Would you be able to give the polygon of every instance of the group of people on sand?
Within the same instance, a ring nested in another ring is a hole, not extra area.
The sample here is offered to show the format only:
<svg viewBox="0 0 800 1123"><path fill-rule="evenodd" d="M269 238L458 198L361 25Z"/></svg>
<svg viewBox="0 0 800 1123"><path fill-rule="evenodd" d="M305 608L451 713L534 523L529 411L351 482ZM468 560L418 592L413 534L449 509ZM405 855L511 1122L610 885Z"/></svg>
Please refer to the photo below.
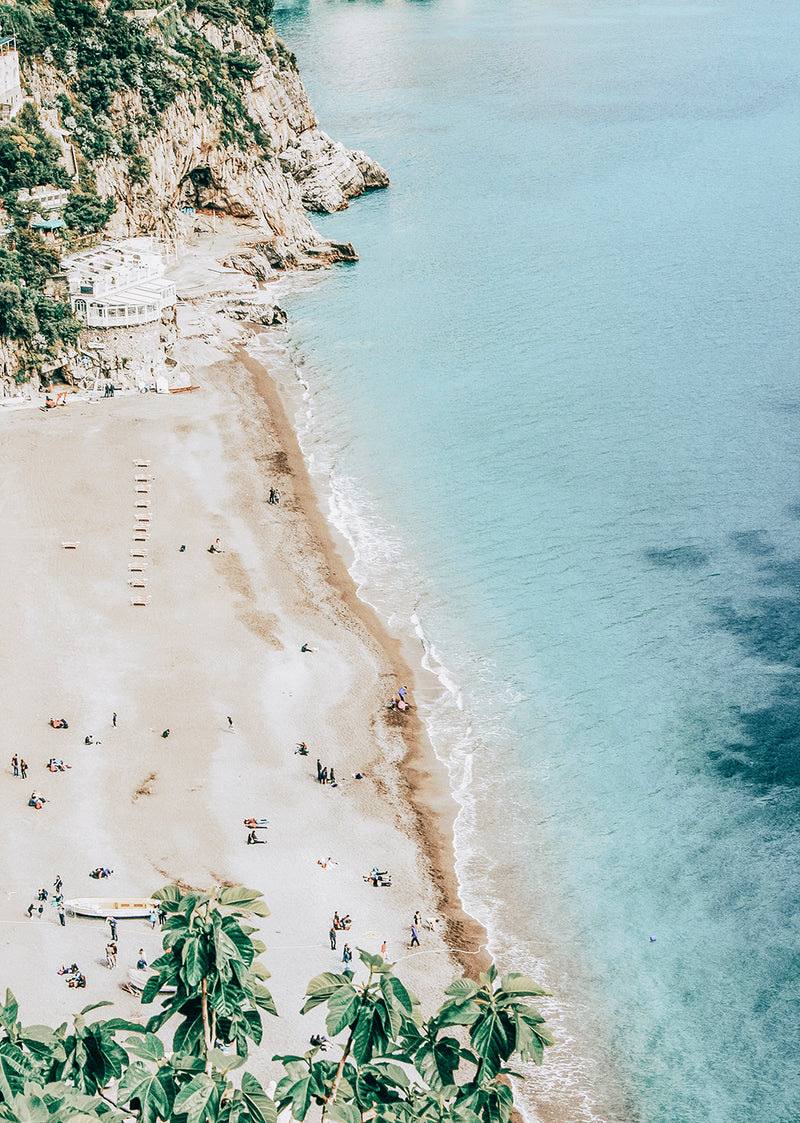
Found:
<svg viewBox="0 0 800 1123"><path fill-rule="evenodd" d="M13 775L25 779L27 775L28 766L25 760L19 757L15 752L11 759L11 764Z"/></svg>
<svg viewBox="0 0 800 1123"><path fill-rule="evenodd" d="M321 760L317 759L317 782L323 784L329 784L334 787L338 786L333 766L329 767L321 765Z"/></svg>
<svg viewBox="0 0 800 1123"><path fill-rule="evenodd" d="M77 964L73 963L70 967L63 966L58 970L58 974L65 977L70 988L86 988L86 979L84 975L80 970Z"/></svg>
<svg viewBox="0 0 800 1123"><path fill-rule="evenodd" d="M391 875L388 871L380 871L377 867L373 867L371 871L368 875L364 875L363 880L366 882L371 882L374 887L382 886L391 887L392 882Z"/></svg>
<svg viewBox="0 0 800 1123"><path fill-rule="evenodd" d="M279 505L281 496L279 490L271 486L269 494L269 500L268 500L271 505Z"/></svg>
<svg viewBox="0 0 800 1123"><path fill-rule="evenodd" d="M64 762L63 758L59 758L51 757L48 763L47 767L50 772L62 772L71 769L71 765Z"/></svg>
<svg viewBox="0 0 800 1123"><path fill-rule="evenodd" d="M58 873L54 883L54 891L51 900L52 905L56 908L61 926L65 926L66 920L64 898L62 893L63 883ZM31 902L26 910L28 918L32 918L35 912L42 918L45 904L50 896L46 888L39 888L37 896L37 902Z"/></svg>
<svg viewBox="0 0 800 1123"><path fill-rule="evenodd" d="M405 687L400 687L398 691L392 697L388 708L403 711L410 709L410 706L406 699L407 691Z"/></svg>
<svg viewBox="0 0 800 1123"><path fill-rule="evenodd" d="M337 950L337 935L339 931L345 931L350 929L352 921L348 913L342 918L340 918L337 910L334 915L329 932L330 950Z"/></svg>

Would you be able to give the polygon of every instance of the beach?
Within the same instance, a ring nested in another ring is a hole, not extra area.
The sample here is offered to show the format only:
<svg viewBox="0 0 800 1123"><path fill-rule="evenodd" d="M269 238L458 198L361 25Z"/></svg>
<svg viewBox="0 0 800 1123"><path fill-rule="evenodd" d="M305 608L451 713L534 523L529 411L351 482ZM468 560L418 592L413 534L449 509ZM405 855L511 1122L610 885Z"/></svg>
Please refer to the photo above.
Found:
<svg viewBox="0 0 800 1123"><path fill-rule="evenodd" d="M302 1052L311 1034L324 1030L322 1014L298 1017L307 981L321 971L342 969L342 944L386 955L429 1012L450 979L484 965L482 929L460 911L452 855L452 815L445 776L426 741L414 707L415 680L397 645L360 600L327 530L294 435L269 374L241 348L250 330L214 314L214 299L202 295L204 264L218 256L219 246L211 239L182 262L184 288L195 269L199 290L178 309L178 355L196 390L178 394L133 393L91 401L72 394L63 408L8 410L0 419L6 638L0 659L6 702L0 718L6 754L0 781L0 835L7 859L0 913L3 980L19 1000L22 1021L58 1024L90 1002L111 1001L104 1013L143 1021L152 1011L123 989L141 948L150 963L160 952L160 935L146 919L120 921L117 968L104 966L105 922L68 916L63 928L50 900L29 919L27 907L60 876L65 897L146 896L168 882L195 888L242 884L263 891L272 915L259 924L280 1021L266 1018L264 1041L253 1057L253 1071L274 1079L273 1052ZM75 961L86 975L86 990L71 991L56 971ZM438 921L421 932L421 948L409 949L411 920L416 912ZM269 819L260 845L247 845L246 817ZM352 915L352 927L329 948L333 912ZM404 685L413 709L404 713L388 708L391 697ZM390 871L392 886L374 886L363 878L374 867ZM317 783L317 760L336 773L336 785ZM14 752L28 763L27 779L12 775ZM40 811L27 805L34 788L47 799ZM95 866L114 870L108 881L88 877ZM46 766L53 756L71 766L54 774ZM69 729L52 728L49 720L64 717Z"/></svg>

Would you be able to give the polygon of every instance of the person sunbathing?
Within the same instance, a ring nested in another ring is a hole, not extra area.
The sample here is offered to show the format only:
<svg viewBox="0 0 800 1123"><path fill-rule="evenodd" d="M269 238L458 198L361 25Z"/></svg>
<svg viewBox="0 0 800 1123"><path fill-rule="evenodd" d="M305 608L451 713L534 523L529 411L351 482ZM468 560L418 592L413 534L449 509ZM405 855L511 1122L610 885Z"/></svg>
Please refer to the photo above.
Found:
<svg viewBox="0 0 800 1123"><path fill-rule="evenodd" d="M67 729L68 727L68 722L63 718L55 718L50 720L49 724L54 728Z"/></svg>

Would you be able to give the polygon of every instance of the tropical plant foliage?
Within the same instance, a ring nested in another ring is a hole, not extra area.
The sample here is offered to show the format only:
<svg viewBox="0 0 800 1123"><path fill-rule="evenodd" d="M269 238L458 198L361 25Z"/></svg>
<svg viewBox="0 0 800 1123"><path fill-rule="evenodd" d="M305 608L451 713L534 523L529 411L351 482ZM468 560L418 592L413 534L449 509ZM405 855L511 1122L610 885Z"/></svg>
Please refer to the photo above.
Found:
<svg viewBox="0 0 800 1123"><path fill-rule="evenodd" d="M145 1026L119 1019L88 1022L86 1016L99 1006L89 1006L73 1019L73 1028L23 1027L12 992L0 1006L0 1119L28 1123L104 1121L108 1123L274 1123L282 1112L300 1123L310 1117L342 1123L407 1123L508 1123L512 1107L509 1061L514 1057L540 1064L552 1037L527 999L547 993L529 979L515 972L499 977L493 966L477 980L459 979L446 989L444 1004L429 1020L422 1020L418 1002L382 958L361 951L359 972L321 973L309 983L302 1013L325 1006L327 1031L339 1055L331 1059L318 1045L301 1054L275 1056L285 1070L271 1099L252 1072L233 1073L247 1062L248 1043L262 1041L261 1012L276 1014L272 998L262 982L268 974L257 958L264 949L247 917L269 915L261 894L241 887L186 893L171 885L155 894L167 916L163 935L164 955L157 960L141 1001L150 1005L165 984L175 988ZM168 1049L162 1030L174 1018L177 1022Z"/></svg>

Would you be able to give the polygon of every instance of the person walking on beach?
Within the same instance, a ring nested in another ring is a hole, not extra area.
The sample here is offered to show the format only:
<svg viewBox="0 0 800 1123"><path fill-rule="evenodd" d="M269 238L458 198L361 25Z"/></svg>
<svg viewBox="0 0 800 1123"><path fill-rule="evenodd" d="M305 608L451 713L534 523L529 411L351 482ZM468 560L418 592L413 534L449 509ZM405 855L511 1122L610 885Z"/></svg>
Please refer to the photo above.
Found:
<svg viewBox="0 0 800 1123"><path fill-rule="evenodd" d="M330 946L331 950L336 950L337 942L337 936L336 929L332 926L329 933Z"/></svg>
<svg viewBox="0 0 800 1123"><path fill-rule="evenodd" d="M117 715L115 711L112 715L112 726L115 727L117 726Z"/></svg>
<svg viewBox="0 0 800 1123"><path fill-rule="evenodd" d="M137 970L147 970L148 965L143 947L139 949L137 964Z"/></svg>
<svg viewBox="0 0 800 1123"><path fill-rule="evenodd" d="M317 781L321 783L322 781L322 767L321 762L318 758L316 763L317 767Z"/></svg>
<svg viewBox="0 0 800 1123"><path fill-rule="evenodd" d="M349 969L349 966L352 959L352 952L348 944L345 944L343 948L342 962L343 962L345 966L345 970Z"/></svg>
<svg viewBox="0 0 800 1123"><path fill-rule="evenodd" d="M14 777L19 777L19 763L17 754L15 753L11 759L11 763Z"/></svg>
<svg viewBox="0 0 800 1123"><path fill-rule="evenodd" d="M334 770L333 765L330 769L328 780L329 783L334 786L337 786L337 782L335 778Z"/></svg>
<svg viewBox="0 0 800 1123"><path fill-rule="evenodd" d="M106 923L108 923L110 930L111 937L112 941L116 942L117 938L117 921L115 917L109 915L106 919Z"/></svg>
<svg viewBox="0 0 800 1123"><path fill-rule="evenodd" d="M21 778L25 779L27 776L27 772L28 766L24 759L20 759L20 763L19 765Z"/></svg>
<svg viewBox="0 0 800 1123"><path fill-rule="evenodd" d="M57 911L59 919L60 924L62 927L65 926L65 910L63 902L59 902L57 906Z"/></svg>
<svg viewBox="0 0 800 1123"><path fill-rule="evenodd" d="M418 930L415 924L411 923L411 940L410 947L418 946L419 948L420 944Z"/></svg>
<svg viewBox="0 0 800 1123"><path fill-rule="evenodd" d="M63 882L59 874L57 874L53 886L56 894L60 894L63 886Z"/></svg>
<svg viewBox="0 0 800 1123"><path fill-rule="evenodd" d="M227 716L228 726L229 730L233 732L233 720L231 716Z"/></svg>

